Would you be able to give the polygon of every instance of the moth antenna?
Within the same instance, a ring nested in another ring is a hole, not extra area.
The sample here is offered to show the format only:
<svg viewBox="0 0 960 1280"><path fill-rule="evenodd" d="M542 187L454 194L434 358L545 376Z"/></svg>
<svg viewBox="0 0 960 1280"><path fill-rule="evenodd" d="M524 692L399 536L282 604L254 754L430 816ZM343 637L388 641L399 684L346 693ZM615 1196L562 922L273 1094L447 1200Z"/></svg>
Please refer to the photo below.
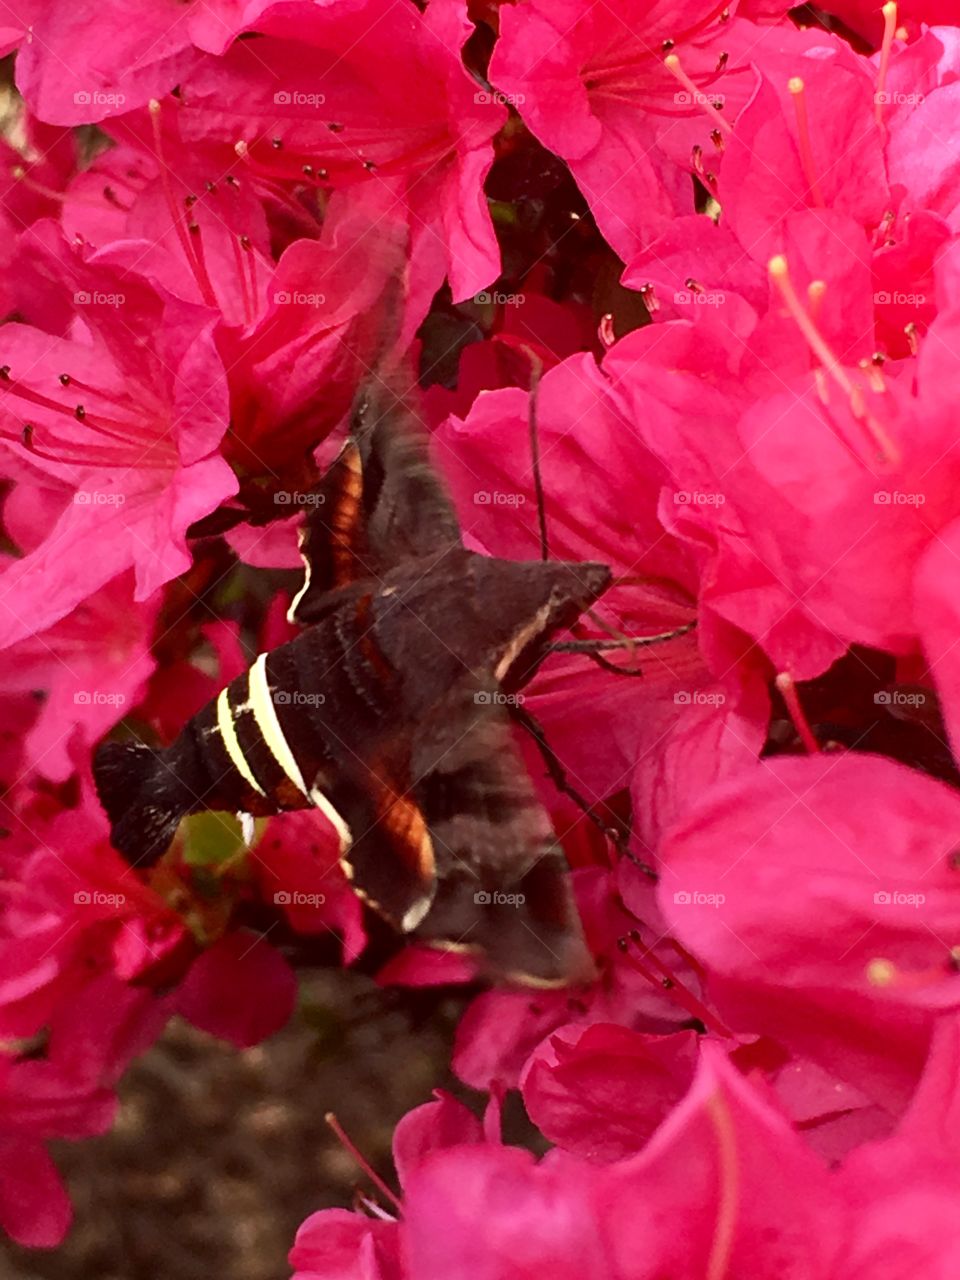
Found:
<svg viewBox="0 0 960 1280"><path fill-rule="evenodd" d="M550 560L545 505L545 497L540 466L540 454L538 420L537 412L538 406L539 387L543 372L543 361L530 345L525 343L517 343L517 349L523 351L530 363L531 368L528 392L528 433L537 512L541 562Z"/></svg>
<svg viewBox="0 0 960 1280"><path fill-rule="evenodd" d="M544 761L549 776L557 789L571 800L597 829L614 845L618 852L628 857L652 879L657 881L658 875L654 869L642 861L630 850L627 836L624 832L607 823L595 813L587 800L570 782L565 769L548 742L545 731L537 718L518 703L511 707L511 715L533 739Z"/></svg>
<svg viewBox="0 0 960 1280"><path fill-rule="evenodd" d="M531 363L531 371L528 404L528 428L532 469L536 499L541 561L548 561L550 557L546 518L545 497L540 464L540 449L537 411L538 405L539 387L543 370L542 360L531 349L527 348L528 355Z"/></svg>
<svg viewBox="0 0 960 1280"><path fill-rule="evenodd" d="M622 850L625 857L630 861L650 880L654 883L658 883L660 878L658 872L650 865L633 852L628 846L624 846Z"/></svg>

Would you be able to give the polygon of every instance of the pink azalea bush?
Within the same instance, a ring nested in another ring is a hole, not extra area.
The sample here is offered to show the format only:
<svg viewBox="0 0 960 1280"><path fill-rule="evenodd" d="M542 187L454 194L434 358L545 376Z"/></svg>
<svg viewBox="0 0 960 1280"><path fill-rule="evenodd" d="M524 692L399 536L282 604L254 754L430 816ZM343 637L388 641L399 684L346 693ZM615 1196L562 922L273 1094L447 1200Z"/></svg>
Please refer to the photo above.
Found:
<svg viewBox="0 0 960 1280"><path fill-rule="evenodd" d="M259 651L283 642L301 512L289 500L333 456L361 379L387 355L418 362L433 447L471 548L511 559L540 555L528 422L535 407L551 554L605 562L618 580L599 610L616 634L648 635L696 623L670 644L612 658L628 676L569 652L550 659L526 692L556 754L596 814L630 820L629 848L606 841L553 785L535 751L526 758L568 854L596 978L572 989L477 988L456 1034L454 1073L490 1098L483 1118L444 1093L407 1115L394 1135L396 1182L305 1221L290 1254L298 1280L507 1280L512 1277L887 1280L960 1275L960 296L960 15L950 0L829 0L791 12L786 0L516 0L222 0L205 4L29 1L3 7L0 35L23 104L3 148L0 629L0 1228L22 1244L52 1248L69 1230L70 1205L44 1143L109 1128L118 1078L175 1014L242 1047L280 1029L295 1010L296 978L287 957L251 924L268 905L301 940L331 940L347 966L365 955L365 915L338 866L336 834L317 810L261 823L249 852L211 825L182 830L172 855L141 877L112 849L90 777L93 747L119 725L164 744ZM379 971L382 984L467 984L477 975L469 958L409 946ZM541 1158L501 1140L500 1105L515 1089L549 1149Z"/></svg>

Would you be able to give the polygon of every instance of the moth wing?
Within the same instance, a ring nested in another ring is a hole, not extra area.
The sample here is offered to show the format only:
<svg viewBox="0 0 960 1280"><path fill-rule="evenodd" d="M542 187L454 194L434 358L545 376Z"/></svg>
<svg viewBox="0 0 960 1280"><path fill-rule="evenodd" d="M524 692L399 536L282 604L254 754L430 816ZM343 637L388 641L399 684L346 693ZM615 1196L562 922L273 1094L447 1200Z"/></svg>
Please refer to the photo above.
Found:
<svg viewBox="0 0 960 1280"><path fill-rule="evenodd" d="M417 938L451 948L479 951L498 975L529 984L549 986L587 980L594 971L573 898L567 862L518 750L508 711L494 701L497 692L469 678L415 735L412 765L417 782L413 789L432 839L436 868L436 891L432 906L415 932Z"/></svg>
<svg viewBox="0 0 960 1280"><path fill-rule="evenodd" d="M436 870L433 844L423 812L400 780L398 764L385 753L343 771L329 791L329 798L349 829L352 839L340 861L357 894L402 932L412 932L429 911L436 893Z"/></svg>
<svg viewBox="0 0 960 1280"><path fill-rule="evenodd" d="M356 436L363 461L368 542L372 553L386 569L410 559L439 559L452 550L463 548L460 526L446 488L431 461L428 430L411 399L378 379L370 384L360 402L356 418Z"/></svg>
<svg viewBox="0 0 960 1280"><path fill-rule="evenodd" d="M449 550L462 548L461 532L451 501L429 458L429 435L410 401L378 378L373 378L360 396L353 417L353 435L317 487L301 533L300 548L305 565L305 581L287 614L291 622L315 623L327 609L331 593L361 578L383 579L390 569L408 559L441 559Z"/></svg>
<svg viewBox="0 0 960 1280"><path fill-rule="evenodd" d="M304 580L288 611L288 621L310 624L317 621L326 613L333 593L355 581L372 576L376 570L367 544L363 499L363 477L360 450L353 439L347 441L337 458L311 493L308 513L300 530L299 547L305 568Z"/></svg>

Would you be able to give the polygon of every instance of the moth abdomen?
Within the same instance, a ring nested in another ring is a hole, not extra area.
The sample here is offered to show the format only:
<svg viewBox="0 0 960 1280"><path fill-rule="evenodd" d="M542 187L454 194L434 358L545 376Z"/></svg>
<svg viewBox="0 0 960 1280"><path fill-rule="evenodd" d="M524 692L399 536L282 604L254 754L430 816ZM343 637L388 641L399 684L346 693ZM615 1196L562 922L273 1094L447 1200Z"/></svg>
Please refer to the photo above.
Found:
<svg viewBox="0 0 960 1280"><path fill-rule="evenodd" d="M150 865L161 856L172 839L179 822L193 808L196 797L190 785L173 765L167 751L157 750L138 742L104 743L95 754L93 772L98 795L111 823L111 843L134 864Z"/></svg>
<svg viewBox="0 0 960 1280"><path fill-rule="evenodd" d="M324 729L324 695L308 683L304 687L294 649L309 638L305 636L270 653L262 653L248 670L221 692L217 701L216 732L206 734L207 747L213 755L225 751L231 767L223 774L222 787L228 806L254 791L251 813L307 807L314 802L311 794L316 776L330 760Z"/></svg>

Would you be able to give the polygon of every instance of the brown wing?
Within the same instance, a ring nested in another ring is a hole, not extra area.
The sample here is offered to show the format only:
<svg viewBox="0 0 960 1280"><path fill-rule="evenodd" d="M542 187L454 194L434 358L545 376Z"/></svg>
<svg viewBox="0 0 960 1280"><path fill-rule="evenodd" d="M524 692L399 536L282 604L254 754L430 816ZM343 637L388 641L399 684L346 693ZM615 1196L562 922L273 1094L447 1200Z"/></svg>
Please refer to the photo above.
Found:
<svg viewBox="0 0 960 1280"><path fill-rule="evenodd" d="M329 797L350 828L354 842L342 859L357 893L401 931L438 945L475 951L499 976L534 985L558 985L587 979L593 971L573 899L565 859L514 741L512 724L494 689L468 677L407 735L397 732L365 761L348 763L329 790Z"/></svg>
<svg viewBox="0 0 960 1280"><path fill-rule="evenodd" d="M434 848L425 818L414 798L404 791L401 781L391 776L392 770L381 757L359 768L352 778L342 778L331 792L331 798L339 812L345 817L353 835L353 842L342 858L342 865L356 892L372 907L402 932L410 932L420 923L432 904L436 888Z"/></svg>
<svg viewBox="0 0 960 1280"><path fill-rule="evenodd" d="M437 884L434 902L415 936L439 944L478 950L499 975L528 983L550 985L585 980L593 969L572 895L566 861L516 746L509 714L497 702L495 688L483 686L467 678L415 737L412 765L416 779L412 790L427 821L435 856Z"/></svg>
<svg viewBox="0 0 960 1280"><path fill-rule="evenodd" d="M441 558L449 549L462 547L460 530L453 507L429 460L428 436L414 408L379 378L373 378L361 396L353 416L353 435L316 489L301 536L301 550L306 570L304 585L291 606L288 618L301 623L314 623L329 608L330 593L362 577L381 581L389 569L407 559Z"/></svg>
<svg viewBox="0 0 960 1280"><path fill-rule="evenodd" d="M330 593L355 581L372 576L373 569L367 544L363 504L363 479L360 452L356 442L350 439L311 495L308 514L300 531L299 545L305 568L304 582L288 611L289 621L314 622L325 612Z"/></svg>

